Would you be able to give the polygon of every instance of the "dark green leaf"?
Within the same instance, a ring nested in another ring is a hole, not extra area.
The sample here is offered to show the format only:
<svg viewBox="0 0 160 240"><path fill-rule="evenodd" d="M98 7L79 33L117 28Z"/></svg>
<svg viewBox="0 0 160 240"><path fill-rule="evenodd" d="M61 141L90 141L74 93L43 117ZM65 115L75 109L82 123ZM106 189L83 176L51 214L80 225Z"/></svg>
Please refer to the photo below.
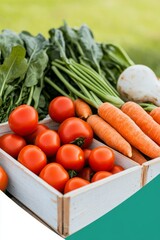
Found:
<svg viewBox="0 0 160 240"><path fill-rule="evenodd" d="M23 42L17 33L14 32L10 30L6 29L2 31L0 35L0 48L1 54L4 60L9 55L13 47L19 45L23 46Z"/></svg>
<svg viewBox="0 0 160 240"><path fill-rule="evenodd" d="M0 98L2 97L4 88L5 88L5 84L11 82L15 79L23 76L26 71L28 66L27 62L25 58L25 51L24 47L20 46L16 46L14 47L13 47L11 52L0 67L0 87L1 85L0 92Z"/></svg>
<svg viewBox="0 0 160 240"><path fill-rule="evenodd" d="M50 61L52 61L56 59L62 59L66 60L66 53L65 42L62 31L58 29L53 29L49 30L49 32L50 37L49 40L50 41L50 45L47 51L48 55L50 59Z"/></svg>
<svg viewBox="0 0 160 240"><path fill-rule="evenodd" d="M99 61L100 61L103 55L102 48L101 50L101 45L95 42L93 35L91 31L86 25L82 25L78 32L79 34L79 41L84 53L85 53L85 58L89 59L89 62L90 60L92 66L100 73Z"/></svg>

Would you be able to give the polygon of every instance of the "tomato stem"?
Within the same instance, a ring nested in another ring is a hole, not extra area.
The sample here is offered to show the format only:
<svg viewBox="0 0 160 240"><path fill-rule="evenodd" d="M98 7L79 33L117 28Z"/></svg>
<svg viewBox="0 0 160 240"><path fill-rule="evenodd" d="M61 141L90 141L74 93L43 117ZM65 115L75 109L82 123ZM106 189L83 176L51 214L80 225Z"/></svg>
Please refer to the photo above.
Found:
<svg viewBox="0 0 160 240"><path fill-rule="evenodd" d="M81 147L84 145L85 138L83 137L79 137L77 138L71 142L69 143L74 144L78 146Z"/></svg>
<svg viewBox="0 0 160 240"><path fill-rule="evenodd" d="M77 176L77 172L74 170L69 170L68 173L71 179L72 178L74 177Z"/></svg>

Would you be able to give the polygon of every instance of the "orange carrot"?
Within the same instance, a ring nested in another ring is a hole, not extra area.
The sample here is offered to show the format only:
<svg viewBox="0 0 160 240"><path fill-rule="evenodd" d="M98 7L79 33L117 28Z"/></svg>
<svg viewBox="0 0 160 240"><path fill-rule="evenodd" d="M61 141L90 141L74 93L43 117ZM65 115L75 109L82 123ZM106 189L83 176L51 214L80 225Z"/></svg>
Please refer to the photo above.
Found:
<svg viewBox="0 0 160 240"><path fill-rule="evenodd" d="M132 155L132 149L130 145L117 131L100 117L99 116L95 114L96 115L90 115L92 116L88 117L87 121L92 128L96 136L97 136L106 144L110 147L116 150L129 157L133 156Z"/></svg>
<svg viewBox="0 0 160 240"><path fill-rule="evenodd" d="M151 158L155 158L160 156L160 147L151 139L145 134L143 132L130 117L123 112L118 108L109 103L105 102L100 105L98 109L98 114L113 127L133 146L139 150L147 156Z"/></svg>
<svg viewBox="0 0 160 240"><path fill-rule="evenodd" d="M157 107L155 108L149 113L152 118L159 124L160 124L160 107Z"/></svg>
<svg viewBox="0 0 160 240"><path fill-rule="evenodd" d="M154 120L140 105L132 101L131 101L124 103L121 108L122 111L126 114L140 127L143 132L147 135L154 141L159 145L160 145L160 125L155 121Z"/></svg>
<svg viewBox="0 0 160 240"><path fill-rule="evenodd" d="M79 98L77 98L74 102L75 106L75 110L76 114L79 118L86 119L92 114L92 111L90 106L85 102L81 99Z"/></svg>
<svg viewBox="0 0 160 240"><path fill-rule="evenodd" d="M146 162L148 161L145 159L145 158L137 149L132 146L132 155L131 159L133 160L141 165Z"/></svg>

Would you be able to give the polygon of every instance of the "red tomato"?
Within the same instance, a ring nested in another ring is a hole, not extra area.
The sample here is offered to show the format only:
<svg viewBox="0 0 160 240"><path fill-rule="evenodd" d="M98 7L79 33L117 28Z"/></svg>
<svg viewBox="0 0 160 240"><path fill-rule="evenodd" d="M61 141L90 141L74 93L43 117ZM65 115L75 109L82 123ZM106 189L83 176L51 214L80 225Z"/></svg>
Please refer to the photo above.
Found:
<svg viewBox="0 0 160 240"><path fill-rule="evenodd" d="M64 121L66 119L70 117L74 117L75 115L75 108L74 103L69 97L63 96L60 96L56 97L50 102L48 110L49 114L49 115L51 118L53 120L60 123Z"/></svg>
<svg viewBox="0 0 160 240"><path fill-rule="evenodd" d="M36 143L35 142L36 137L37 135L45 130L49 129L48 126L47 126L43 124L38 124L36 130L32 133L26 136L25 137L25 138L27 142L27 143L32 144Z"/></svg>
<svg viewBox="0 0 160 240"><path fill-rule="evenodd" d="M18 156L18 161L26 167L31 171L36 174L39 174L42 169L47 163L47 158L45 154L39 147L32 145L27 145L21 150Z"/></svg>
<svg viewBox="0 0 160 240"><path fill-rule="evenodd" d="M91 153L92 150L87 148L82 150L84 151L85 166L86 165L87 166L89 162L87 161L89 161L89 157Z"/></svg>
<svg viewBox="0 0 160 240"><path fill-rule="evenodd" d="M114 157L114 152L109 148L105 146L101 146L94 148L91 153L89 157L89 164L90 166L95 172L100 171L109 171L113 168L114 164L115 156Z"/></svg>
<svg viewBox="0 0 160 240"><path fill-rule="evenodd" d="M37 135L36 139L35 140L35 145L39 147L47 156L47 157L51 157L51 156L55 155L60 146L60 138L57 132L53 130L48 129L44 131L43 131Z"/></svg>
<svg viewBox="0 0 160 240"><path fill-rule="evenodd" d="M73 143L83 148L87 148L91 143L93 139L93 131L89 124L83 120L79 118L75 117L71 117L63 121L60 125L58 129L58 133L60 137L62 144Z"/></svg>
<svg viewBox="0 0 160 240"><path fill-rule="evenodd" d="M31 134L37 128L38 122L38 114L36 110L31 106L25 104L17 107L10 113L8 120L9 125L12 131L19 135L24 136Z"/></svg>
<svg viewBox="0 0 160 240"><path fill-rule="evenodd" d="M93 176L91 180L91 182L94 182L102 179L108 177L112 175L112 173L107 171L99 171L97 172L93 175Z"/></svg>
<svg viewBox="0 0 160 240"><path fill-rule="evenodd" d="M1 191L5 191L8 185L8 175L4 169L4 168L0 166L0 189Z"/></svg>
<svg viewBox="0 0 160 240"><path fill-rule="evenodd" d="M71 191L75 190L84 186L88 185L90 182L86 180L79 177L76 177L69 179L66 184L64 190L64 194Z"/></svg>
<svg viewBox="0 0 160 240"><path fill-rule="evenodd" d="M26 147L26 142L24 138L16 134L8 133L9 134L5 134L0 137L0 148L2 149L14 158L17 158L20 151L25 145Z"/></svg>
<svg viewBox="0 0 160 240"><path fill-rule="evenodd" d="M63 192L66 183L69 179L69 175L67 171L63 168L63 166L57 163L49 163L42 169L39 175L42 179L59 191L62 192Z"/></svg>
<svg viewBox="0 0 160 240"><path fill-rule="evenodd" d="M94 173L92 169L90 167L86 167L84 168L79 172L77 176L82 178L90 182L92 177Z"/></svg>
<svg viewBox="0 0 160 240"><path fill-rule="evenodd" d="M85 162L84 158L84 154L83 150L79 147L73 144L64 144L66 145L62 145L58 150L56 156L56 162L57 162L63 166L66 170L71 170L80 171L84 166Z"/></svg>
<svg viewBox="0 0 160 240"><path fill-rule="evenodd" d="M123 171L124 169L122 166L118 165L114 165L110 172L113 174Z"/></svg>

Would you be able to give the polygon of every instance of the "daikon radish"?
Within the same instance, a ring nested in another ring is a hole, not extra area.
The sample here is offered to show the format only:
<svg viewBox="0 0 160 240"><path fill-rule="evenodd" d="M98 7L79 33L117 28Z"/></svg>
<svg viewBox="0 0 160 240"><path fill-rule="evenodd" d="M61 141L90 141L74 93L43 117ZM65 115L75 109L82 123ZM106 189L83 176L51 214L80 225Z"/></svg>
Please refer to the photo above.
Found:
<svg viewBox="0 0 160 240"><path fill-rule="evenodd" d="M133 101L139 103L150 102L156 105L156 106L160 106L160 82L154 72L148 67L144 65L132 65L124 70L119 77L117 83L117 89L121 97L124 101Z"/></svg>

